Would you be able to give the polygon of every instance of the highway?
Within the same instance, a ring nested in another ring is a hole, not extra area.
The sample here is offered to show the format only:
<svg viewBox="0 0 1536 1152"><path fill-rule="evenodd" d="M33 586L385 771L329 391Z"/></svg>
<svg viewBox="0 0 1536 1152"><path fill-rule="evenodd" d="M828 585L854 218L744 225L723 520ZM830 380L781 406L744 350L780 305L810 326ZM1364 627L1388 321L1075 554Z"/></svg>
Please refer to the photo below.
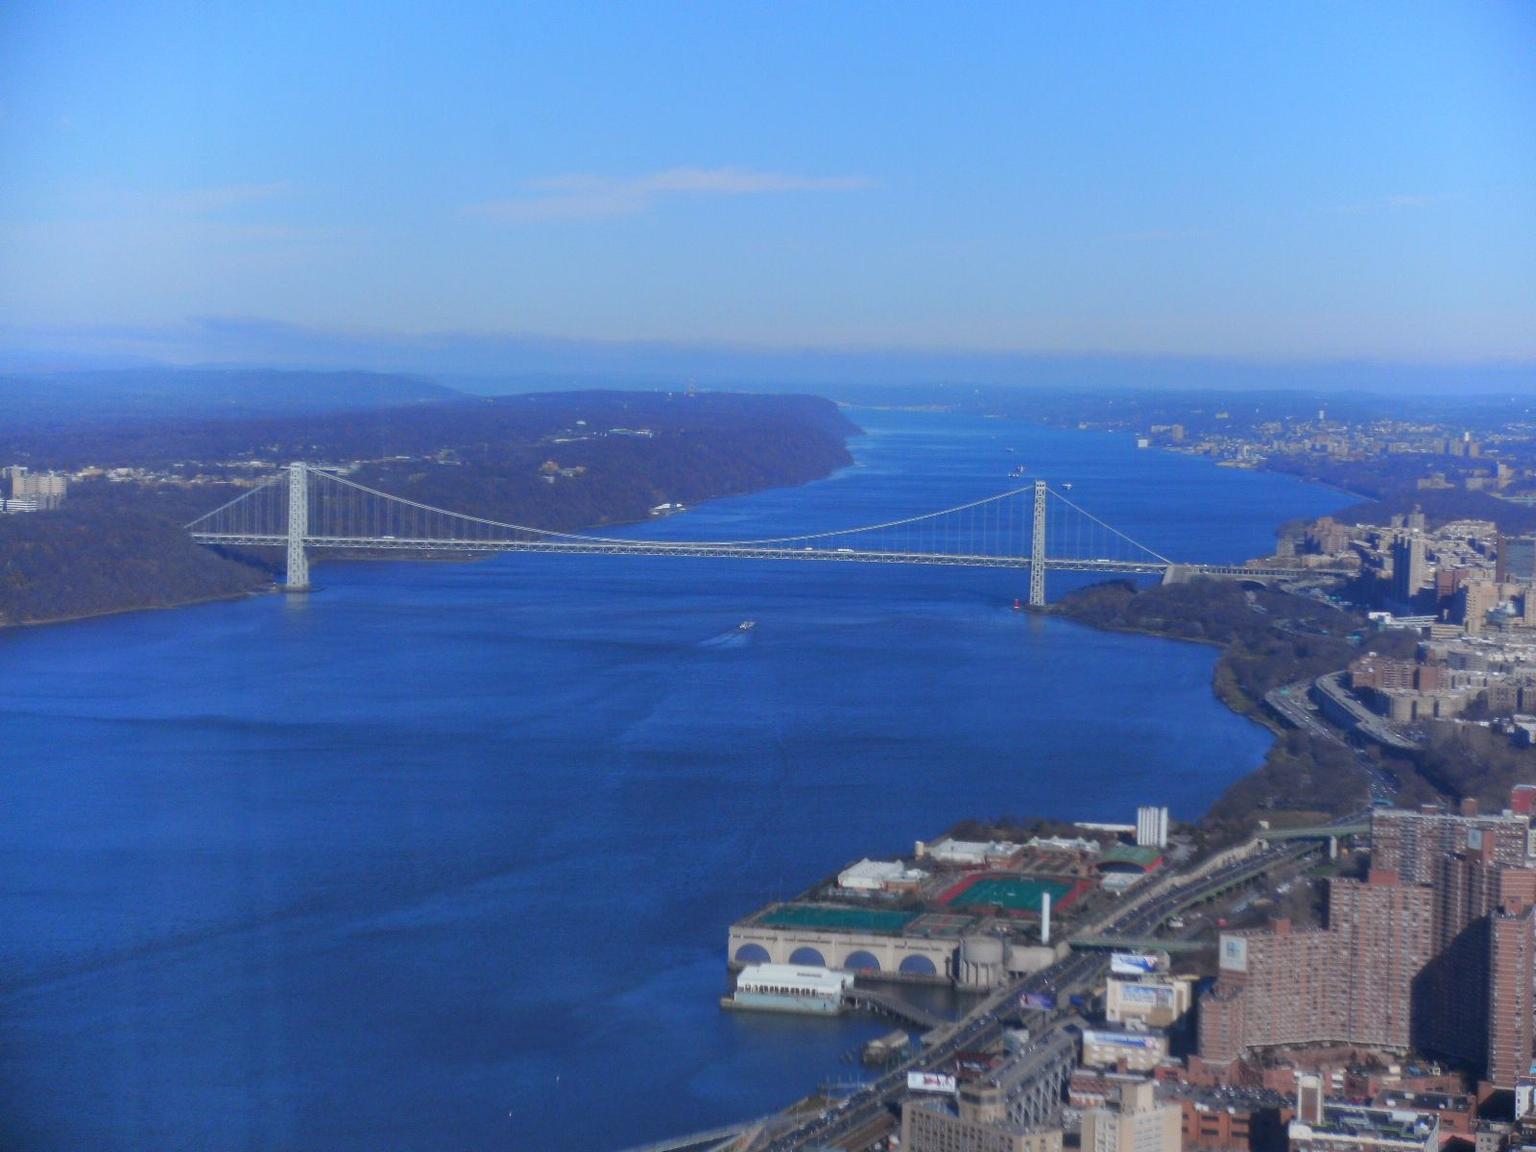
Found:
<svg viewBox="0 0 1536 1152"><path fill-rule="evenodd" d="M1372 712L1352 697L1342 684L1346 672L1335 672L1318 677L1315 683L1317 691L1337 708L1352 718L1356 731L1390 748L1405 751L1416 751L1419 746L1418 742L1403 734L1395 724Z"/></svg>
<svg viewBox="0 0 1536 1152"><path fill-rule="evenodd" d="M1066 1003L1071 995L1091 988L1107 974L1108 957L1101 953L1074 953L1041 970L994 991L934 1044L832 1108L774 1136L761 1152L794 1152L836 1143L865 1128L896 1106L907 1093L907 1072L937 1070L958 1052L982 1049L1001 1039L1005 1020L1018 1014L1024 993L1051 993L1059 1004L1054 1012L1035 1012L1028 1024L1036 1037L1061 1025L1076 1014ZM1098 935L1149 936L1182 910L1286 862L1297 860L1318 849L1316 844L1285 843L1231 863L1193 881L1174 874L1163 881L1163 890L1107 923L1093 926ZM1334 823L1345 824L1366 819L1368 814L1356 813Z"/></svg>
<svg viewBox="0 0 1536 1152"><path fill-rule="evenodd" d="M1281 718L1302 731L1314 736L1342 746L1348 746L1348 741L1318 716L1308 697L1313 681L1309 678L1271 690L1265 697L1265 703Z"/></svg>
<svg viewBox="0 0 1536 1152"><path fill-rule="evenodd" d="M1399 783L1392 774L1380 767L1363 751L1353 745L1333 727L1323 720L1310 700L1309 692L1315 683L1310 678L1274 689L1265 696L1265 704L1280 718L1303 732L1353 750L1360 768L1368 778L1372 803L1389 805L1399 792ZM1320 677L1316 682L1320 691L1327 691Z"/></svg>

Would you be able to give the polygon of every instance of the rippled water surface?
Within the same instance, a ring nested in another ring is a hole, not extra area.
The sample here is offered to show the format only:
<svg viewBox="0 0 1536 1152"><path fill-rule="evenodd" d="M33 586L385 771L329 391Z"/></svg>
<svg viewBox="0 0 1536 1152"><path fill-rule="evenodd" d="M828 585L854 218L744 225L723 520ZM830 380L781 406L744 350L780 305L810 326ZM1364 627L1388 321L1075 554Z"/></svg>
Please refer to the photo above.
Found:
<svg viewBox="0 0 1536 1152"><path fill-rule="evenodd" d="M1136 803L1158 800L1190 818L1261 758L1268 738L1211 697L1211 649L1090 631L1009 611L1026 589L1021 573L633 558L509 556L474 564L324 565L310 598L273 597L0 634L0 1130L7 1146L31 1149L608 1149L773 1110L828 1077L854 1075L846 1055L881 1026L867 1021L781 1019L720 1012L729 921L865 855L902 851L960 817L1017 812L1128 820ZM643 528L647 533L738 537L875 522L975 499L1007 487L1015 463L1072 486L1074 500L1176 559L1232 560L1268 551L1274 523L1339 506L1337 493L1131 447L1125 439L934 415L858 412L857 465L822 483L724 501Z"/></svg>

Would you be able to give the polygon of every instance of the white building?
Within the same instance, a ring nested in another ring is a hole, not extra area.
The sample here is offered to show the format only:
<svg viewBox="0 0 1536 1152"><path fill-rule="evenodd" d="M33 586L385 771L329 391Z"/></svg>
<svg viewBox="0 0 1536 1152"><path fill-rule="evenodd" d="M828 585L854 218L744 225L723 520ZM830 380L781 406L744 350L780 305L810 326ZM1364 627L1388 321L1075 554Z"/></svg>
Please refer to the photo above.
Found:
<svg viewBox="0 0 1536 1152"><path fill-rule="evenodd" d="M1143 847L1148 846L1166 848L1168 839L1168 811L1167 807L1144 806L1137 808L1136 844Z"/></svg>
<svg viewBox="0 0 1536 1152"><path fill-rule="evenodd" d="M1005 861L1019 851L1021 846L1015 843L1002 841L976 842L945 838L931 845L918 841L916 847L916 855L920 858L930 858L941 863L965 866L980 866L988 863Z"/></svg>
<svg viewBox="0 0 1536 1152"><path fill-rule="evenodd" d="M1155 1068L1168 1057L1169 1047L1167 1034L1158 1031L1132 1030L1090 1029L1082 1033L1082 1064L1086 1067L1144 1072ZM1083 1147L1086 1152L1088 1145L1085 1139Z"/></svg>
<svg viewBox="0 0 1536 1152"><path fill-rule="evenodd" d="M57 508L67 493L68 482L66 477L55 473L40 474L30 473L24 466L12 466L3 470L8 486L8 492L0 492L0 495L9 495L18 505L34 501L33 508L11 507L7 500L7 511L19 511Z"/></svg>
<svg viewBox="0 0 1536 1152"><path fill-rule="evenodd" d="M1083 1114L1080 1144L1082 1152L1182 1152L1181 1109L1176 1103L1157 1104L1154 1086L1149 1080L1122 1085L1119 1106L1090 1109Z"/></svg>
<svg viewBox="0 0 1536 1152"><path fill-rule="evenodd" d="M1097 854L1101 851L1099 842L1081 837L1044 837L1034 836L1026 843L1025 847L1037 850L1073 852L1088 854Z"/></svg>
<svg viewBox="0 0 1536 1152"><path fill-rule="evenodd" d="M854 986L856 976L852 973L802 965L761 964L745 967L737 978L736 991L781 995L800 995L840 997L844 991Z"/></svg>
<svg viewBox="0 0 1536 1152"><path fill-rule="evenodd" d="M900 861L878 861L866 858L844 870L838 875L838 887L854 891L877 891L892 888L906 888L915 887L928 877L928 873L918 869L908 867Z"/></svg>

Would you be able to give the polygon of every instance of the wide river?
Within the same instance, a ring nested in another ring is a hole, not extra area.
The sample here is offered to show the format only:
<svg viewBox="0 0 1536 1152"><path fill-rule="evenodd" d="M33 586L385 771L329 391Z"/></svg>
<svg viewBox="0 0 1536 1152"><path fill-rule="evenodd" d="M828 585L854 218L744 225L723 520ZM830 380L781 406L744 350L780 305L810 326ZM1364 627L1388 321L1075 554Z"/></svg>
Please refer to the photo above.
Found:
<svg viewBox="0 0 1536 1152"><path fill-rule="evenodd" d="M362 563L318 568L321 591L0 633L0 1147L33 1150L607 1150L774 1110L829 1078L856 1075L847 1054L882 1027L869 1021L757 1017L720 1011L728 923L862 856L902 852L962 817L1036 814L1128 822L1137 803L1160 802L1189 819L1262 759L1269 738L1211 696L1212 649L1095 631L1010 611L1024 573L843 565L522 555L469 564ZM1176 559L1233 561L1269 551L1275 523L1344 504L1332 491L1135 447L1125 438L950 416L858 411L857 464L820 483L719 502L633 531L735 538L870 523L957 504L1005 489L1014 464L1072 487L1077 503Z"/></svg>

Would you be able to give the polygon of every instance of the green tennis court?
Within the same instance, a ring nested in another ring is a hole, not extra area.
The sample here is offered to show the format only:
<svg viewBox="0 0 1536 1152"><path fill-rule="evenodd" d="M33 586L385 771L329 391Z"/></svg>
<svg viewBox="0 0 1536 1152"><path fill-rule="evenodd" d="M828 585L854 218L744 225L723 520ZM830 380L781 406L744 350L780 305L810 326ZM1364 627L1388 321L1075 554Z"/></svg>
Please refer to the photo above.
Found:
<svg viewBox="0 0 1536 1152"><path fill-rule="evenodd" d="M823 905L794 904L777 908L758 919L757 923L767 927L821 929L892 934L900 933L915 917L912 913L892 910Z"/></svg>

